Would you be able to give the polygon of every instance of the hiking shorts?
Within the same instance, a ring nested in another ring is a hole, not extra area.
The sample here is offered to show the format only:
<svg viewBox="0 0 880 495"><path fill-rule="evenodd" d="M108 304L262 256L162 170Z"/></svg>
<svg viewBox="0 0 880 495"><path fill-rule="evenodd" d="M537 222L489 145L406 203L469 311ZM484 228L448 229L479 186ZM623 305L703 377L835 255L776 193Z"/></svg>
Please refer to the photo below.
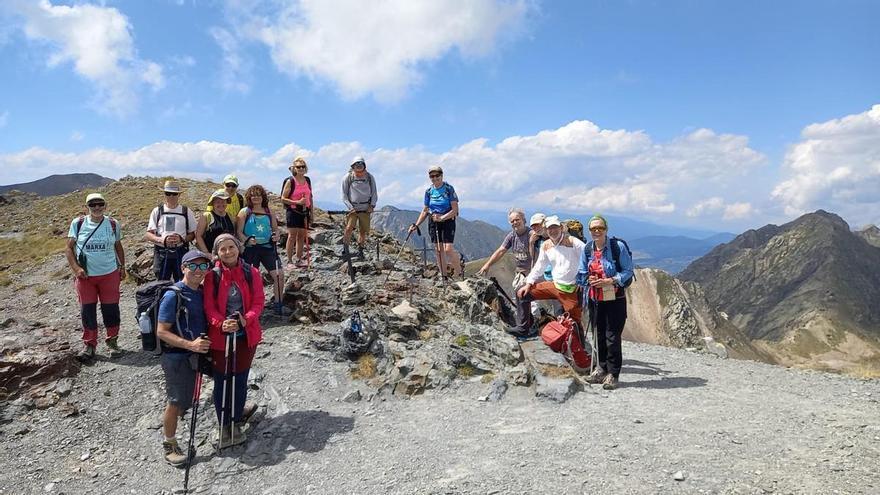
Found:
<svg viewBox="0 0 880 495"><path fill-rule="evenodd" d="M246 262L259 269L260 263L268 272L278 270L281 265L281 262L279 257L271 246L256 245L246 247L244 251L243 257Z"/></svg>
<svg viewBox="0 0 880 495"><path fill-rule="evenodd" d="M291 228L306 229L306 222L307 214L304 212L300 212L296 210L288 208L286 211L286 227L290 229Z"/></svg>
<svg viewBox="0 0 880 495"><path fill-rule="evenodd" d="M183 353L163 353L161 356L161 364L165 377L166 391L167 399L170 404L180 408L181 413L189 408L192 403L195 386L196 375L196 371L192 369L189 360L190 353L187 352Z"/></svg>
<svg viewBox="0 0 880 495"><path fill-rule="evenodd" d="M428 229L432 243L438 242L437 237L439 233L439 238L441 243L453 243L455 236L455 219L451 219L441 222L435 222L429 219Z"/></svg>
<svg viewBox="0 0 880 495"><path fill-rule="evenodd" d="M353 230L357 224L360 233L369 233L370 229L370 212L355 212L357 213L347 215L346 224L346 230Z"/></svg>

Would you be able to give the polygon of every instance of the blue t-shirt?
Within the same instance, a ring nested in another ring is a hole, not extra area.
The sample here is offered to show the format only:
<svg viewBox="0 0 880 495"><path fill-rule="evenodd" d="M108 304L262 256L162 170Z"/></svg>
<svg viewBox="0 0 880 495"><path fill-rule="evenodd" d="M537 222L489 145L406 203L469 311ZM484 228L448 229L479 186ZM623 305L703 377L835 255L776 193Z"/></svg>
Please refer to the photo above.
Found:
<svg viewBox="0 0 880 495"><path fill-rule="evenodd" d="M453 187L445 182L438 188L431 186L425 191L424 202L424 206L428 208L431 214L444 214L450 211L452 208L451 204L453 201L458 202L459 200Z"/></svg>
<svg viewBox="0 0 880 495"><path fill-rule="evenodd" d="M271 220L269 214L261 213L251 213L250 209L245 208L246 214L246 220L243 229L243 233L246 237L254 236L256 240L257 244L267 244L271 243L272 228L271 227Z"/></svg>
<svg viewBox="0 0 880 495"><path fill-rule="evenodd" d="M105 216L103 221L93 222L90 216L85 216L77 234L77 226L80 218L73 218L69 230L68 237L77 239L74 254L78 257L81 252L86 255L86 270L88 276L98 276L108 274L118 269L115 243L123 238L118 222L114 233L110 217ZM84 244L88 237L88 243Z"/></svg>
<svg viewBox="0 0 880 495"><path fill-rule="evenodd" d="M168 290L164 293L159 305L158 322L171 323L173 332L187 340L194 340L208 330L203 305L203 295L201 287L197 290L190 289L182 280L174 285L180 288L184 309L180 313L179 321L174 322L177 312L176 295L173 290ZM189 353L184 349L171 346L162 342L163 351L167 353Z"/></svg>

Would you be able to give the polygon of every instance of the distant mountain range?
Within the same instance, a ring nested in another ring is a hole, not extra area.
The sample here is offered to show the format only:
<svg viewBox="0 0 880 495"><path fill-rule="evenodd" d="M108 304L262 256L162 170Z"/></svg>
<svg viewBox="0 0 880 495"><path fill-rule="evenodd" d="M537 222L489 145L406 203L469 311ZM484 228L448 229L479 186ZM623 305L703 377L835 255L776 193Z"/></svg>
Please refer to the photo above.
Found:
<svg viewBox="0 0 880 495"><path fill-rule="evenodd" d="M675 274L681 271L691 262L712 250L715 246L732 240L737 235L728 233L720 233L701 240L683 236L650 236L633 239L628 242L633 253L634 263L641 267L659 268L671 274Z"/></svg>
<svg viewBox="0 0 880 495"><path fill-rule="evenodd" d="M95 174L88 173L82 174L74 173L76 174L60 174L53 175L31 182L0 186L0 195L15 190L33 193L43 196L49 196L69 193L76 190L80 190L88 188L98 188L113 182L113 179L108 178Z"/></svg>
<svg viewBox="0 0 880 495"><path fill-rule="evenodd" d="M784 359L795 364L803 362L835 369L880 363L880 248L870 244L862 235L853 232L839 216L820 210L780 226L770 225L743 233L727 244L719 245L706 255L690 264L679 276L683 279L700 283L711 306L727 314L731 322L756 341L761 341Z"/></svg>

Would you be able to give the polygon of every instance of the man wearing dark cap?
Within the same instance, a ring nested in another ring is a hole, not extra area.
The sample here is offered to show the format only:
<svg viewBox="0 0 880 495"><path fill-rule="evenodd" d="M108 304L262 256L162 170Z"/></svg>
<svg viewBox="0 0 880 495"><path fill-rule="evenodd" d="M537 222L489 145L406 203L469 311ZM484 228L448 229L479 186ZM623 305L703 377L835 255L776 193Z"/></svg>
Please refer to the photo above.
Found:
<svg viewBox="0 0 880 495"><path fill-rule="evenodd" d="M183 278L164 293L160 302L157 321L157 335L161 341L162 351L161 362L165 378L167 402L163 417L163 448L166 461L176 467L184 466L188 456L182 452L176 438L178 420L192 403L198 373L193 365L197 361L193 353L207 354L210 343L206 335L207 331L201 284L212 266L211 256L197 250L190 250L182 256L181 267Z"/></svg>

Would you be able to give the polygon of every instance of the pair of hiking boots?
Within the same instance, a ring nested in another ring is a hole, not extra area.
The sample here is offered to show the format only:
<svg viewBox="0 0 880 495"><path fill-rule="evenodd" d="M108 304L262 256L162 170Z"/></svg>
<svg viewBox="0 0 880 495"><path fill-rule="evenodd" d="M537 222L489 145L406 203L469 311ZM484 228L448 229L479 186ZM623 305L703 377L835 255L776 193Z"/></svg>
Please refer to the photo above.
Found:
<svg viewBox="0 0 880 495"><path fill-rule="evenodd" d="M246 434L243 428L243 423L234 423L221 429L218 448L223 449L244 443L246 440ZM183 452L176 438L169 440L164 440L163 445L164 457L167 463L175 467L182 467L186 465L188 459L187 455ZM190 457L194 459L196 453L195 448L190 450Z"/></svg>
<svg viewBox="0 0 880 495"><path fill-rule="evenodd" d="M112 360L118 358L124 355L124 352L118 343L118 337L108 338L105 343L109 351L109 356ZM77 358L80 362L85 363L93 361L96 355L96 347L88 344L84 343L81 351L77 354Z"/></svg>
<svg viewBox="0 0 880 495"><path fill-rule="evenodd" d="M587 378L586 381L591 384L602 384L602 388L605 390L613 390L617 388L619 383L618 379L611 374L604 371L601 367L597 367Z"/></svg>

